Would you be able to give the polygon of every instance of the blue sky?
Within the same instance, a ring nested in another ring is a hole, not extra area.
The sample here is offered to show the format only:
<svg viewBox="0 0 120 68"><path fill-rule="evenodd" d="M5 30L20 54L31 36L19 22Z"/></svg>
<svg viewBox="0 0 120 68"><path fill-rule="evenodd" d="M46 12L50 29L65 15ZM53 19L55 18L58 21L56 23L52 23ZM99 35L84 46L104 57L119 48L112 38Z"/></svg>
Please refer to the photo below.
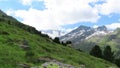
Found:
<svg viewBox="0 0 120 68"><path fill-rule="evenodd" d="M100 26L104 25L110 29L114 29L120 27L120 8L119 3L120 5L120 0L0 0L0 9L7 13L7 14L12 16L16 18L23 23L34 27L39 30L46 30L50 29L57 30L61 30L68 31L80 26L80 25L84 25L94 27Z"/></svg>

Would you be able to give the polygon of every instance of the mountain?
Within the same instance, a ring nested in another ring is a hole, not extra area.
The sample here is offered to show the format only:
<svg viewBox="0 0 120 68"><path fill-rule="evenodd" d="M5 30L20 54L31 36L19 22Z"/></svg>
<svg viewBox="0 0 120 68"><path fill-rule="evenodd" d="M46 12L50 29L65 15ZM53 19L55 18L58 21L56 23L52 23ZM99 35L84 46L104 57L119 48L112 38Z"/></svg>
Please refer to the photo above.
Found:
<svg viewBox="0 0 120 68"><path fill-rule="evenodd" d="M92 34L94 31L92 28L84 26L81 26L76 29L65 35L61 37L60 36L60 40L66 42L66 41L70 41L75 42L77 40L78 41L79 40L86 39L84 38Z"/></svg>
<svg viewBox="0 0 120 68"><path fill-rule="evenodd" d="M83 51L88 52L96 45L98 45L102 48L103 48L108 45L111 46L111 47L114 52L115 57L120 57L120 43L119 45L120 39L120 28L118 28L114 30L108 30L105 26L101 26L96 28L93 28L85 26L81 26L76 29L65 35L61 37L60 36L60 40L65 42L68 41L72 41L72 47L76 49L79 49Z"/></svg>
<svg viewBox="0 0 120 68"><path fill-rule="evenodd" d="M110 31L104 26L102 26L95 28L85 26L81 26L76 29L65 35L61 37L60 36L60 41L66 42L67 41L71 41L73 45L74 48L81 48L81 50L86 51L86 48L89 52L89 48L90 49L97 43L86 41L94 37L99 37L99 39L103 38L105 36L110 33L112 32ZM96 39L95 41L97 42Z"/></svg>
<svg viewBox="0 0 120 68"><path fill-rule="evenodd" d="M69 67L76 68L81 68L85 67L86 68L111 68L109 67L117 68L117 66L107 61L91 56L90 55L76 50L66 46L61 45L56 43L46 35L45 35L38 31L33 27L23 24L19 22L15 19L13 17L1 14L1 11L0 14L0 68L35 68L45 68L45 66L49 66L49 68L60 68L60 64L62 67L69 68Z"/></svg>
<svg viewBox="0 0 120 68"><path fill-rule="evenodd" d="M97 28L93 28L85 26L81 26L76 29L65 35L61 37L60 36L60 40L65 42L68 41L72 41L72 42L77 44L77 42L87 39L88 39L94 36L102 36L107 35L110 31L109 32L105 26L101 26Z"/></svg>
<svg viewBox="0 0 120 68"><path fill-rule="evenodd" d="M94 33L87 37L86 40L89 40L90 38L97 37L102 38L107 35L113 32L112 30L108 30L105 26L101 26L97 28L94 28Z"/></svg>
<svg viewBox="0 0 120 68"><path fill-rule="evenodd" d="M59 30L42 30L40 31L44 34L47 34L52 38L54 39L56 37L60 37L66 34L66 32Z"/></svg>

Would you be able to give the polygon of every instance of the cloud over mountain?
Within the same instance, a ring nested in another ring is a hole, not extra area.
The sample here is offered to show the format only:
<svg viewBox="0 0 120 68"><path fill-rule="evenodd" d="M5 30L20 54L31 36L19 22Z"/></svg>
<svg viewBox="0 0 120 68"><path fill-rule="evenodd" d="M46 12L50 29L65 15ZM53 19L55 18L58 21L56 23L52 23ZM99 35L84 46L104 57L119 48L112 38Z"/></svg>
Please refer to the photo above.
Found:
<svg viewBox="0 0 120 68"><path fill-rule="evenodd" d="M120 28L120 23L113 23L105 26L108 28L113 29Z"/></svg>
<svg viewBox="0 0 120 68"><path fill-rule="evenodd" d="M14 13L13 11L9 10L7 11L9 15L10 13L11 15L11 11L13 13L12 14L21 19L22 19L22 22L29 25L36 27L38 30L55 29L65 29L62 26L66 25L86 22L93 23L97 23L97 22L101 17L101 15L108 15L108 16L113 13L119 14L120 12L120 7L119 5L120 1L116 0L19 0L20 3L26 6L30 6L31 7L27 10L22 9L18 10L14 10ZM43 2L45 8L43 10L37 9L32 7L33 2Z"/></svg>

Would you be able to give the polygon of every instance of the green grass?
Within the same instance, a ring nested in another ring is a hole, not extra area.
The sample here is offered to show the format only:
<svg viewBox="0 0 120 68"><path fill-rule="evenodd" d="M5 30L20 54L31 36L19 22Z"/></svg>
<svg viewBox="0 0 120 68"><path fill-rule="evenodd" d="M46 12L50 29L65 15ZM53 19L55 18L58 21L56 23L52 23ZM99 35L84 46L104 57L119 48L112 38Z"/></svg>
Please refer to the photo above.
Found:
<svg viewBox="0 0 120 68"><path fill-rule="evenodd" d="M9 21L0 21L0 68L22 68L20 64L25 64L30 67L37 66L39 66L44 62L36 61L40 58L44 57L48 57L54 59L63 63L70 64L78 68L81 64L86 66L86 68L107 68L112 67L116 68L116 65L113 64L104 60L90 56L90 55L83 53L69 47L66 47L62 45L54 43L51 39L44 37L40 36L36 34L31 33L14 25L11 25L7 23ZM21 47L21 45L25 45L29 47L28 49L25 49ZM56 64L55 67L48 67L51 68L57 68Z"/></svg>

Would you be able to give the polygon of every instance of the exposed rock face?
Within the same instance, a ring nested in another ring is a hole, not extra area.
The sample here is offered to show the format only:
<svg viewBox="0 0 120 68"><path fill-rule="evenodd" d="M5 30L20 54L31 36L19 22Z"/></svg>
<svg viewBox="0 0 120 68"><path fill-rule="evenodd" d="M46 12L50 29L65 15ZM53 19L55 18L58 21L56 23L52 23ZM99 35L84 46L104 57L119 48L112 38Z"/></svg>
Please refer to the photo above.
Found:
<svg viewBox="0 0 120 68"><path fill-rule="evenodd" d="M58 68L75 68L75 67L69 64L65 64L55 60L53 60L49 62L44 62L46 63L42 64L42 67L46 67L50 65L53 66L51 65L56 65L60 67Z"/></svg>
<svg viewBox="0 0 120 68"><path fill-rule="evenodd" d="M21 64L23 63L19 64L19 66L21 66L23 68L30 68L30 66L26 64Z"/></svg>
<svg viewBox="0 0 120 68"><path fill-rule="evenodd" d="M26 45L20 45L21 48L25 50L30 50L30 46Z"/></svg>

